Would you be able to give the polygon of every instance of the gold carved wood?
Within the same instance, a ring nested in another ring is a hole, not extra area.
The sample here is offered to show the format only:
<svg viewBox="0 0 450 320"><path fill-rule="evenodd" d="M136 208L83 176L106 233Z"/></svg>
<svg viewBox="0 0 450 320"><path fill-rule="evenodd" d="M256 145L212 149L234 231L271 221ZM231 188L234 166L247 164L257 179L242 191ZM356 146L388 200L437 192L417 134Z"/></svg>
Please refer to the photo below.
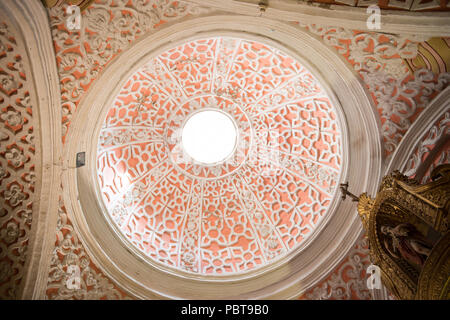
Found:
<svg viewBox="0 0 450 320"><path fill-rule="evenodd" d="M450 232L447 232L445 236L440 239L433 249L431 254L425 263L418 282L418 286L416 298L419 299L431 299L435 300L440 299L450 299L450 245L449 247L450 239Z"/></svg>
<svg viewBox="0 0 450 320"><path fill-rule="evenodd" d="M421 185L398 172L395 172L384 178L375 199L371 199L366 193L359 196L358 211L368 236L371 261L381 269L382 280L386 287L399 299L449 299L449 277L450 273L448 217L450 198L450 165L443 165L436 168L432 174L434 181Z"/></svg>
<svg viewBox="0 0 450 320"><path fill-rule="evenodd" d="M417 215L429 224L436 230L440 232L444 232L448 230L448 212L450 208L450 165L443 165L438 167L431 173L431 177L437 178L436 180L423 185L419 185L413 180L405 179L404 176L399 175L397 181L402 197L399 197L404 205L408 206L415 211L410 211Z"/></svg>
<svg viewBox="0 0 450 320"><path fill-rule="evenodd" d="M395 292L397 297L401 297L401 299L412 299L415 294L418 277L418 273L405 262L400 259L396 259L389 254L383 247L383 243L379 235L381 225L388 221L393 222L399 222L405 218L404 210L394 204L387 202L385 198L381 197L377 197L373 208L375 212L380 213L375 215L370 215L368 226L369 230L368 235L371 261L382 270L382 281L391 292ZM398 272L399 269L403 272Z"/></svg>

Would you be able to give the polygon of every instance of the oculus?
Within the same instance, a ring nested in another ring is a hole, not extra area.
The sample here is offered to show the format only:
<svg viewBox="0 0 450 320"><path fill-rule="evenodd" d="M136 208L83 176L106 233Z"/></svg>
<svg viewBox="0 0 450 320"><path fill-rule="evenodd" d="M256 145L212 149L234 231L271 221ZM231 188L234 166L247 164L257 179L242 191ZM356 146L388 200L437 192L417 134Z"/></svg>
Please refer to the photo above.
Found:
<svg viewBox="0 0 450 320"><path fill-rule="evenodd" d="M212 164L222 162L232 154L236 146L237 135L237 131L232 119L222 112L211 110L203 110L194 114L187 119L182 131L182 142L183 148L187 153L191 157L198 162L206 164Z"/></svg>

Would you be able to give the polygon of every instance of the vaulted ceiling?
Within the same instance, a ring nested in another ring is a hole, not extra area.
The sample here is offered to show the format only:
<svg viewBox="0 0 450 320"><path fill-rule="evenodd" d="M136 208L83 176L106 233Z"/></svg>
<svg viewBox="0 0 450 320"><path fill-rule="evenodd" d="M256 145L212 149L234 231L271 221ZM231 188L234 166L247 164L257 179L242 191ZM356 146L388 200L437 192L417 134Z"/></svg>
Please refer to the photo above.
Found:
<svg viewBox="0 0 450 320"><path fill-rule="evenodd" d="M195 298L209 297L222 298L387 299L388 292L367 289L368 248L354 205L340 202L336 186L348 180L355 192L376 192L381 177L396 168L426 182L433 167L450 161L448 138L450 129L449 98L449 29L441 27L448 17L448 1L300 1L293 12L291 1L265 1L269 7L260 13L257 1L138 1L128 0L66 1L82 7L80 28L68 28L65 1L46 1L46 10L38 0L26 2L10 0L0 3L0 280L0 298L90 299ZM206 108L225 114L234 124L238 136L234 159L207 164L191 160L181 163L176 157L183 153L181 135L187 119ZM345 11L341 8L368 6L373 3L400 13L382 13L382 25L388 32L367 29L365 8ZM267 154L276 156L263 163L247 161L252 154ZM84 165L79 167L76 158L85 156Z"/></svg>

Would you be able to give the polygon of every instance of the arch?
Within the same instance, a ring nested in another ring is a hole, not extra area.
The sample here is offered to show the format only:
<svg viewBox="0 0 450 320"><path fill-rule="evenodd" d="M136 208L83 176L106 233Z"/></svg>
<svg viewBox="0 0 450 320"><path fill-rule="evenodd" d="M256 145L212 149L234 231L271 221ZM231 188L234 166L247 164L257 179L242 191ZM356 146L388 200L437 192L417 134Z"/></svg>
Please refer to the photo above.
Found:
<svg viewBox="0 0 450 320"><path fill-rule="evenodd" d="M437 121L450 109L450 88L448 87L437 96L433 100L427 107L427 109L423 112L420 115L408 130L392 157L385 171L387 174L396 170L403 172L408 169L409 161L413 155L420 146L423 140L435 123ZM414 172L424 172L430 164L428 161L425 163L419 163ZM446 147L442 142L445 141L438 141L437 146ZM441 139L442 140L446 138L445 134Z"/></svg>
<svg viewBox="0 0 450 320"><path fill-rule="evenodd" d="M23 1L5 0L0 3L1 11L13 25L18 32L18 36L24 45L24 59L29 69L26 70L27 77L26 81L29 85L35 127L33 128L34 140L36 151L30 160L35 165L36 181L32 216L32 223L29 236L24 275L20 287L21 299L40 299L44 297L47 284L48 270L51 255L54 245L54 231L56 227L58 199L55 195L59 192L62 147L61 140L61 124L59 78L56 66L56 61L47 13L39 1Z"/></svg>

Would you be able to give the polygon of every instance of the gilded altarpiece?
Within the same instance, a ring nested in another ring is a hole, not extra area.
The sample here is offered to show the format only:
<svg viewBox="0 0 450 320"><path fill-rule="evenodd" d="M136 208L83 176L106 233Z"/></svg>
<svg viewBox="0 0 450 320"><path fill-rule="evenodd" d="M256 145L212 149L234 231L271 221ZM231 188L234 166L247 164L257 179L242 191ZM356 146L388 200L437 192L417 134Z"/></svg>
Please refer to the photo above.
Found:
<svg viewBox="0 0 450 320"><path fill-rule="evenodd" d="M450 273L448 215L450 203L450 164L438 166L431 175L433 181L422 185L396 171L384 178L375 199L370 198L366 193L357 198L350 194L358 204L358 210L368 237L371 262L381 269L381 280L391 293L399 299L449 299L449 277Z"/></svg>

